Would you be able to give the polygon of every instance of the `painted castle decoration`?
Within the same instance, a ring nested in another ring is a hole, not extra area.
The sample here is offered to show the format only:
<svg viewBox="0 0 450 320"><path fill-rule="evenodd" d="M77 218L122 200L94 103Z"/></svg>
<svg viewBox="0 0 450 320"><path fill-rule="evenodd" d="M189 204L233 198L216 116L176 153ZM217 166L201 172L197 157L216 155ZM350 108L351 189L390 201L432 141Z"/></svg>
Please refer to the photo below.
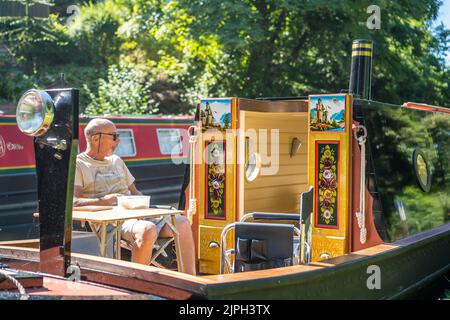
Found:
<svg viewBox="0 0 450 320"><path fill-rule="evenodd" d="M310 116L310 131L335 132L345 132L345 95L322 95L320 96L310 96L309 104Z"/></svg>
<svg viewBox="0 0 450 320"><path fill-rule="evenodd" d="M222 131L226 130L231 128L231 123L232 119L231 114L231 99L202 99L200 106L200 118L202 125L203 131L210 129L214 129Z"/></svg>

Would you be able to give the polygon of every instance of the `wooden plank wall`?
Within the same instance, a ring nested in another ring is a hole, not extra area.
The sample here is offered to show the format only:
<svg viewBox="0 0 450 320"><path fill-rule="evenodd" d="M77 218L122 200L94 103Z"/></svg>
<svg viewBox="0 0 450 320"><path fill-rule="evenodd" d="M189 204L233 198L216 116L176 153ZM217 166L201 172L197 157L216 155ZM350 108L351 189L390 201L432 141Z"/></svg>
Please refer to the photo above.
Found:
<svg viewBox="0 0 450 320"><path fill-rule="evenodd" d="M308 121L307 112L287 113L249 112L242 112L245 118L243 122L246 130L253 128L258 132L259 129L267 129L267 135L268 143L267 150L268 156L274 156L270 146L271 140L270 129L279 129L279 167L278 172L274 175L259 175L255 180L250 182L244 178L244 192L242 192L244 214L255 211L278 212L299 212L299 196L301 192L307 191L308 132L307 127ZM292 141L296 136L302 143L297 155L292 158L290 156ZM258 144L252 143L251 149L257 147L260 152Z"/></svg>

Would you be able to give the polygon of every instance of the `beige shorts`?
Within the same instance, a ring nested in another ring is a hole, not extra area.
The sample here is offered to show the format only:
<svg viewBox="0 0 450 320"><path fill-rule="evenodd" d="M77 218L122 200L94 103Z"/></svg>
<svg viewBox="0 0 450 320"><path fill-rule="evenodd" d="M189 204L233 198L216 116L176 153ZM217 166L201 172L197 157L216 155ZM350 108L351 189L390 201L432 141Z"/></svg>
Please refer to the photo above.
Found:
<svg viewBox="0 0 450 320"><path fill-rule="evenodd" d="M127 220L122 224L121 229L121 238L126 241L130 244L134 244L135 242L135 238L133 230L134 229L136 225L144 223L150 222L156 225L158 235L164 226L166 222L164 217L160 217L162 218L150 218L141 220L135 219L131 219Z"/></svg>

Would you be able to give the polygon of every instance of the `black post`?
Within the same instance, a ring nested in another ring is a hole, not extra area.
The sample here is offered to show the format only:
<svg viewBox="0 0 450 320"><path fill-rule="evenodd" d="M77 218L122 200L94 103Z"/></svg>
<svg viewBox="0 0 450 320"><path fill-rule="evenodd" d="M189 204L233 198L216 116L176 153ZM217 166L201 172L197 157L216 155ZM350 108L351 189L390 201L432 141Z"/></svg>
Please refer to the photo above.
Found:
<svg viewBox="0 0 450 320"><path fill-rule="evenodd" d="M352 58L350 80L349 89L349 93L353 94L358 97L364 99L371 100L371 91L372 69L372 63L373 45L372 41L368 40L354 40L352 46Z"/></svg>
<svg viewBox="0 0 450 320"><path fill-rule="evenodd" d="M78 123L79 93L77 89L56 89L45 91L51 96L55 106L55 118L51 127L43 137L35 138L36 174L37 172L40 231L40 268L42 272L65 276L67 268L70 264L70 255L72 220L73 185L75 169L75 165L78 143Z"/></svg>

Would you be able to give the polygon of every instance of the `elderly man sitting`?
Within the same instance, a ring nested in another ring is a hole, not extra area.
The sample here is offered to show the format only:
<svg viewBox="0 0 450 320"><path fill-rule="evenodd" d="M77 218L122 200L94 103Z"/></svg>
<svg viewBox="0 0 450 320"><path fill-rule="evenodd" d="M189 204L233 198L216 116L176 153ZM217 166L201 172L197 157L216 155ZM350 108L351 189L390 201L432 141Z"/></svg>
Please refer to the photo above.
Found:
<svg viewBox="0 0 450 320"><path fill-rule="evenodd" d="M101 205L116 205L118 195L141 195L134 183L135 178L131 174L122 159L113 153L120 141L114 124L109 120L97 118L90 121L84 131L87 143L86 151L77 156L74 193L74 206ZM165 237L173 236L173 232L161 217L143 220L130 219L124 222L121 229L122 238L130 243L132 247L132 261L148 265L151 259L153 246L158 236ZM176 216L176 226L180 234L180 241L183 263L187 273L195 275L195 257L193 235L188 219L183 216Z"/></svg>

